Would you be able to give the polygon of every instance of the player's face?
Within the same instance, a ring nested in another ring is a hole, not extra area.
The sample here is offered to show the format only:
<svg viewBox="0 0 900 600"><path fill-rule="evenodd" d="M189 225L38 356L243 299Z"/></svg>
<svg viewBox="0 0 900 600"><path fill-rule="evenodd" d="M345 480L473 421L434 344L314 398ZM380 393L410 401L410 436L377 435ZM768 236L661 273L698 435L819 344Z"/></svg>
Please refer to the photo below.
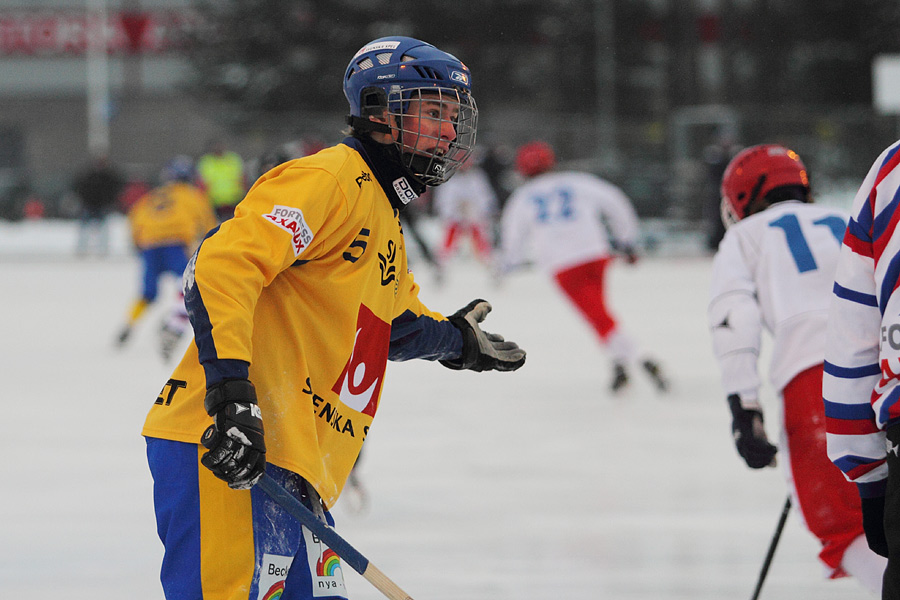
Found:
<svg viewBox="0 0 900 600"><path fill-rule="evenodd" d="M424 92L417 98L410 100L405 113L395 126L395 136L401 143L405 152L439 157L445 155L456 138L456 125L459 115L459 97L455 93L437 91L433 92Z"/></svg>

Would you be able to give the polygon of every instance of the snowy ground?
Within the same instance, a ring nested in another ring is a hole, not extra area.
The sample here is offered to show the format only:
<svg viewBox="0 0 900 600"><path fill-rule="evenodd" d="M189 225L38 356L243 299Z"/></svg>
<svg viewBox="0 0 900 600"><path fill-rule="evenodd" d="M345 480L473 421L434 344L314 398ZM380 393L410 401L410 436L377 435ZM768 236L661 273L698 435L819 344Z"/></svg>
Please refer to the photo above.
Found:
<svg viewBox="0 0 900 600"><path fill-rule="evenodd" d="M433 274L421 266L422 297L433 309L450 312L477 296L489 299L495 308L484 326L519 342L529 353L526 367L512 374L457 373L423 362L390 365L376 425L369 436L361 471L371 499L367 510L355 514L342 499L335 511L339 533L417 600L524 600L578 598L621 600L711 600L750 598L786 493L780 471L750 472L732 449L728 414L711 351L704 317L710 258L683 254L647 258L634 267L616 266L611 274L612 302L625 326L661 361L673 380L672 393L661 397L639 376L621 398L608 394L609 366L591 333L540 273L524 272L497 286L477 264L466 259L454 264L443 287L435 287ZM117 352L111 344L138 286L139 264L128 252L120 226L114 232L112 258L72 258L75 235L70 225L0 225L0 330L5 424L0 440L0 598L64 597L68 600L160 599L158 571L161 554L152 511L151 484L139 431L144 417L171 369L155 352L159 310L148 316L129 347ZM760 598L771 600L806 598L851 600L870 598L853 580L824 581L816 556L817 545L792 512ZM365 600L382 597L365 581L345 567L352 599ZM768 408L770 435L779 416L769 394Z"/></svg>

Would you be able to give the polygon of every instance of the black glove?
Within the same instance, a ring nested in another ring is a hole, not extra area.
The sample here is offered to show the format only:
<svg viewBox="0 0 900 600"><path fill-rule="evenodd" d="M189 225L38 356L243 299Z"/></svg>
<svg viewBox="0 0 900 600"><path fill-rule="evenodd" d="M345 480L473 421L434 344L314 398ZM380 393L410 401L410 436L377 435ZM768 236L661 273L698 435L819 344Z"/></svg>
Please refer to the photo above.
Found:
<svg viewBox="0 0 900 600"><path fill-rule="evenodd" d="M201 463L213 472L215 476L227 482L232 489L248 489L254 486L265 472L266 451L262 418L258 405L254 385L247 379L230 379L208 388L205 400L206 412L214 418L214 423L205 430L201 440L202 445L209 450L201 458Z"/></svg>
<svg viewBox="0 0 900 600"><path fill-rule="evenodd" d="M638 262L639 258L638 254L636 252L634 247L629 245L621 247L620 251L627 264L633 265Z"/></svg>
<svg viewBox="0 0 900 600"><path fill-rule="evenodd" d="M635 248L632 244L623 243L613 240L611 244L612 249L622 257L628 264L632 265L638 262L639 258Z"/></svg>
<svg viewBox="0 0 900 600"><path fill-rule="evenodd" d="M452 360L440 360L441 364L451 369L458 370L466 369L480 372L489 370L506 371L515 371L525 363L526 353L516 343L504 340L502 336L482 331L479 325L493 308L486 300L476 299L449 317L449 321L461 331L463 340L462 351L459 358Z"/></svg>
<svg viewBox="0 0 900 600"><path fill-rule="evenodd" d="M884 496L868 498L862 498L861 502L863 521L863 525L868 545L872 551L884 557L888 557L888 546L884 526L885 500Z"/></svg>
<svg viewBox="0 0 900 600"><path fill-rule="evenodd" d="M764 428L763 417L760 410L743 408L738 394L728 395L728 401L732 416L732 430L735 443L738 452L750 468L758 469L773 465L777 448L769 442Z"/></svg>

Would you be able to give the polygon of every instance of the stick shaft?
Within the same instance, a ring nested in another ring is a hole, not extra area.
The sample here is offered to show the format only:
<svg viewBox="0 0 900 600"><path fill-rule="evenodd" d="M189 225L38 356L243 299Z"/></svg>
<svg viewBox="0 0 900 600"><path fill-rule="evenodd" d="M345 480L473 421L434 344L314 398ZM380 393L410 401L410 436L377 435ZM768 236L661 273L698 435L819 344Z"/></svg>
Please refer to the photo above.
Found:
<svg viewBox="0 0 900 600"><path fill-rule="evenodd" d="M327 524L317 518L315 514L311 511L266 473L256 484L280 506L311 531L341 558L347 564L391 600L412 600L412 598L383 573L369 562L367 558L354 548Z"/></svg>
<svg viewBox="0 0 900 600"><path fill-rule="evenodd" d="M766 577L783 530L791 507L791 497L788 495L785 502L774 534L769 546L768 551L761 569L755 589L751 600L757 600Z"/></svg>

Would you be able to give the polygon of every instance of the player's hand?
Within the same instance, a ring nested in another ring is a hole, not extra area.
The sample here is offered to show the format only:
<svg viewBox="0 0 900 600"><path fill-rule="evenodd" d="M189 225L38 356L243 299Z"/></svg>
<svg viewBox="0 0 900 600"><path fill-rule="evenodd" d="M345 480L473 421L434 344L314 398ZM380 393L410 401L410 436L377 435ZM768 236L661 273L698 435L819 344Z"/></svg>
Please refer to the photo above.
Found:
<svg viewBox="0 0 900 600"><path fill-rule="evenodd" d="M481 299L476 299L449 317L449 321L461 331L463 340L462 351L459 358L452 360L440 360L441 364L455 370L466 369L476 371L515 371L525 363L526 352L514 342L505 340L501 335L484 332L479 326L493 307L486 301Z"/></svg>
<svg viewBox="0 0 900 600"><path fill-rule="evenodd" d="M869 498L862 498L861 502L863 522L863 526L869 548L874 552L884 557L888 557L888 546L884 526L885 500L884 496Z"/></svg>
<svg viewBox="0 0 900 600"><path fill-rule="evenodd" d="M215 476L227 482L232 489L248 489L254 486L264 474L266 462L266 451L262 418L254 387L250 381L245 379L230 379L214 385L207 390L205 405L208 414L214 418L214 423L205 430L200 443L209 450L201 458L201 463L213 472Z"/></svg>
<svg viewBox="0 0 900 600"><path fill-rule="evenodd" d="M732 416L732 430L735 443L738 452L750 468L757 469L775 465L776 446L770 443L766 434L761 410L753 408L743 408L739 395L733 394L727 397Z"/></svg>

